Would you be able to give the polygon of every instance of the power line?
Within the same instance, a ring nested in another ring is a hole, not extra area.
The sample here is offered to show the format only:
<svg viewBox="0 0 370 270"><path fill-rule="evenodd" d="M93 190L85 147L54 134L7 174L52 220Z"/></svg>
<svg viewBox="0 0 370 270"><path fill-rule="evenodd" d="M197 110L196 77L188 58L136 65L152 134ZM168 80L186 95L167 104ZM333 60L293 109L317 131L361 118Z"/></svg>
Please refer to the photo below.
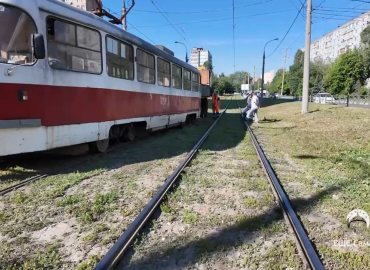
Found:
<svg viewBox="0 0 370 270"><path fill-rule="evenodd" d="M303 3L301 7L296 16L291 25L287 31L283 38L272 53L268 56L267 57L267 58L271 56L279 47L281 45L285 38L288 34L296 21L300 13L305 5L305 3Z"/></svg>
<svg viewBox="0 0 370 270"><path fill-rule="evenodd" d="M203 23L214 22L231 20L234 18L230 17L232 18L215 19L211 20L196 21L184 22L167 24L157 25L146 25L138 26L136 27L145 28L150 28L166 26L175 25L179 25L194 24ZM268 15L273 14L286 12L296 10L294 9L286 9L288 10L283 10L270 12L254 14L243 16L236 17L233 19L244 19L252 17Z"/></svg>
<svg viewBox="0 0 370 270"><path fill-rule="evenodd" d="M214 12L231 10L233 8L225 8L223 9L206 10L202 11L185 11L181 12L171 11L162 11L163 13L168 14L195 14L206 13L210 13ZM268 2L277 1L275 0L267 0L263 1L251 4L239 6L234 7L236 8L241 8L253 6L263 4ZM159 13L161 12L148 10L135 9L135 12L157 13Z"/></svg>
<svg viewBox="0 0 370 270"><path fill-rule="evenodd" d="M138 29L132 24L128 22L126 22L130 25L145 37L154 44L156 43L151 39ZM116 15L120 15L119 14L113 11L109 10L110 9L104 6L105 9L112 13Z"/></svg>
<svg viewBox="0 0 370 270"><path fill-rule="evenodd" d="M290 45L289 47L291 47L305 32L306 31L303 31Z"/></svg>
<svg viewBox="0 0 370 270"><path fill-rule="evenodd" d="M326 12L315 12L315 14L320 14L329 16L332 15L337 16L346 17L361 16L359 15L362 14L364 14L364 12L361 12L359 13L361 14L348 15L343 15L340 13L330 13L330 11Z"/></svg>
<svg viewBox="0 0 370 270"><path fill-rule="evenodd" d="M299 10L299 6L298 9L293 2L292 0L289 0L295 8L297 10ZM303 14L301 13L300 13L303 20L305 21L305 18ZM302 2L300 0L298 1Z"/></svg>
<svg viewBox="0 0 370 270"><path fill-rule="evenodd" d="M150 0L151 2L162 15L168 22L177 33L183 38L185 42L189 44L185 38L185 36L184 38L181 34L168 19L160 10L155 4L153 1L154 0Z"/></svg>
<svg viewBox="0 0 370 270"><path fill-rule="evenodd" d="M315 7L315 8L319 7L328 0L323 0L320 4Z"/></svg>
<svg viewBox="0 0 370 270"><path fill-rule="evenodd" d="M370 9L361 8L363 9L357 9L355 6L354 8L348 7L330 7L324 6L326 7L317 7L312 10L319 10L323 9L330 10L358 10L367 11Z"/></svg>
<svg viewBox="0 0 370 270"><path fill-rule="evenodd" d="M349 11L364 5L366 3L361 3L363 4L360 4L352 8L350 8L347 10L345 10L339 13L341 14L349 12ZM325 18L321 20L314 22L311 23L314 24L322 22L333 18L339 15L334 15L328 18Z"/></svg>
<svg viewBox="0 0 370 270"><path fill-rule="evenodd" d="M339 11L340 15L343 10L339 10L323 9L316 9L315 12L317 14L328 14L330 12L338 13ZM348 12L353 13L358 13L363 14L369 11L370 10L351 10Z"/></svg>
<svg viewBox="0 0 370 270"><path fill-rule="evenodd" d="M126 22L130 25L145 37L154 44L156 43L152 40L142 32L133 25L131 24L132 23Z"/></svg>

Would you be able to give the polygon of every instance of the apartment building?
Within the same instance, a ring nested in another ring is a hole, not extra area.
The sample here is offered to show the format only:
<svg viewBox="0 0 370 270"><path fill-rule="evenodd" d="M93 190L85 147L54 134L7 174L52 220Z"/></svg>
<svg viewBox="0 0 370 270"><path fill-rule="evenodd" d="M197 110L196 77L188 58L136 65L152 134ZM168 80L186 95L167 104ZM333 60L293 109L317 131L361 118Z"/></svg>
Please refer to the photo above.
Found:
<svg viewBox="0 0 370 270"><path fill-rule="evenodd" d="M271 71L264 73L264 84L267 84L272 82L275 76L276 72L272 70L273 71ZM259 77L262 79L262 76Z"/></svg>
<svg viewBox="0 0 370 270"><path fill-rule="evenodd" d="M207 50L202 49L204 48L200 48L194 47L191 52L191 55L190 62L192 66L197 67L201 66L207 61L212 61L212 54Z"/></svg>
<svg viewBox="0 0 370 270"><path fill-rule="evenodd" d="M359 46L361 41L360 35L363 29L367 27L370 23L370 10L325 35L311 43L310 57L311 61L322 61L326 63L332 62L340 55L348 50ZM300 50L304 51L304 47Z"/></svg>
<svg viewBox="0 0 370 270"><path fill-rule="evenodd" d="M96 1L94 0L59 0L66 3L67 3L76 7L84 10L89 11L93 10L97 8Z"/></svg>

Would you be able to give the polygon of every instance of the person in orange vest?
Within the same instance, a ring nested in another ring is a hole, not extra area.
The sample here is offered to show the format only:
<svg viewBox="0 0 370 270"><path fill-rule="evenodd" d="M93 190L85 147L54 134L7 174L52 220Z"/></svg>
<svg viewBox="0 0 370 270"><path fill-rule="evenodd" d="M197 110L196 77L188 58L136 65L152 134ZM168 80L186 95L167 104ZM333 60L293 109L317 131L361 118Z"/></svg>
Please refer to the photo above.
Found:
<svg viewBox="0 0 370 270"><path fill-rule="evenodd" d="M219 116L220 102L220 98L216 92L214 92L212 96L212 104L213 118L218 118Z"/></svg>

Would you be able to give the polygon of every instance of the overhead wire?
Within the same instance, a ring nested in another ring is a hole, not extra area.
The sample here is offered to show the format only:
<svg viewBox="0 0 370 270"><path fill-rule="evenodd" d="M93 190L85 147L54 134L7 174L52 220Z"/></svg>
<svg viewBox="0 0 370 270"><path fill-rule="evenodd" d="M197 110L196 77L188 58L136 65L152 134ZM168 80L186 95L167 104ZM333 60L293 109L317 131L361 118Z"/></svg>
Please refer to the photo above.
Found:
<svg viewBox="0 0 370 270"><path fill-rule="evenodd" d="M319 7L328 0L323 0L320 4L314 7L315 8Z"/></svg>
<svg viewBox="0 0 370 270"><path fill-rule="evenodd" d="M181 34L168 19L161 11L156 5L153 1L154 0L150 0L151 2L161 14L168 22L172 27L183 39L187 44L189 44L186 39L186 38L181 35Z"/></svg>
<svg viewBox="0 0 370 270"><path fill-rule="evenodd" d="M136 27L144 28L163 27L161 26L179 25L194 24L203 23L214 22L231 20L233 19L232 17L230 18L216 19L208 20L196 21L184 22L168 24L156 25L146 25L138 26ZM291 11L296 9L286 9L288 10L283 10L270 12L254 14L252 14L245 16L234 17L235 20L236 19L244 19L252 17L268 15L273 14L286 12Z"/></svg>
<svg viewBox="0 0 370 270"><path fill-rule="evenodd" d="M234 4L234 0L232 0L233 12L233 26L232 24L233 28L233 50L234 66L234 74L235 72L235 19Z"/></svg>
<svg viewBox="0 0 370 270"><path fill-rule="evenodd" d="M151 42L154 44L156 43L146 35L131 23L127 21L128 24L130 25L141 34ZM104 6L103 5L104 9L105 9L114 14L118 16L119 17L120 15L116 12L112 11L108 8Z"/></svg>
<svg viewBox="0 0 370 270"><path fill-rule="evenodd" d="M291 47L305 32L305 29L291 44L287 47Z"/></svg>
<svg viewBox="0 0 370 270"><path fill-rule="evenodd" d="M293 6L294 6L297 11L299 10L299 7L296 7L293 1L294 0L289 0ZM303 13L300 13L303 20L305 21L305 18ZM300 0L299 0L300 2L302 1Z"/></svg>
<svg viewBox="0 0 370 270"><path fill-rule="evenodd" d="M130 25L136 30L140 33L150 41L154 44L155 44L155 42L147 36L141 31L132 24L130 22L126 22Z"/></svg>
<svg viewBox="0 0 370 270"><path fill-rule="evenodd" d="M270 57L271 55L275 53L275 52L280 46L285 39L288 34L295 23L304 6L306 1L302 4L302 5L296 16L286 33L283 38L279 43L272 53L268 56L266 58Z"/></svg>
<svg viewBox="0 0 370 270"><path fill-rule="evenodd" d="M349 11L359 7L365 5L365 3L361 3L363 4L360 4L352 8L350 8L341 12L340 13L340 14L334 15L330 17L326 18L323 19L315 22L312 22L312 24L314 24L322 22L333 18L340 15L341 14L345 13L349 12Z"/></svg>
<svg viewBox="0 0 370 270"><path fill-rule="evenodd" d="M223 9L218 9L199 11L185 11L181 12L171 11L162 11L163 13L168 14L195 14L206 13L210 13L214 12L231 10L233 8L225 8ZM234 8L241 8L253 6L262 4L274 1L278 1L276 0L266 0L264 1L263 1L246 5L237 6ZM159 13L161 12L148 10L135 9L135 12L157 13Z"/></svg>

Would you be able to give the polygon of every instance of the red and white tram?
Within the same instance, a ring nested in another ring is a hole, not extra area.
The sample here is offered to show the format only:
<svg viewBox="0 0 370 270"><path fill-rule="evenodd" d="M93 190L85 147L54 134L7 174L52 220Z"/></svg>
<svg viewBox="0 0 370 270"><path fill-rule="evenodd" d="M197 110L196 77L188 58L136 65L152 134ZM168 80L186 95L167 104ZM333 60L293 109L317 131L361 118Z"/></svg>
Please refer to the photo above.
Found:
<svg viewBox="0 0 370 270"><path fill-rule="evenodd" d="M190 117L198 119L200 112L200 75L197 69L162 50L106 21L99 17L56 0L0 0L0 156L47 150L67 146L88 143L97 151L104 152L108 147L109 139L122 135L132 139L134 132L141 128L150 131L181 124Z"/></svg>

